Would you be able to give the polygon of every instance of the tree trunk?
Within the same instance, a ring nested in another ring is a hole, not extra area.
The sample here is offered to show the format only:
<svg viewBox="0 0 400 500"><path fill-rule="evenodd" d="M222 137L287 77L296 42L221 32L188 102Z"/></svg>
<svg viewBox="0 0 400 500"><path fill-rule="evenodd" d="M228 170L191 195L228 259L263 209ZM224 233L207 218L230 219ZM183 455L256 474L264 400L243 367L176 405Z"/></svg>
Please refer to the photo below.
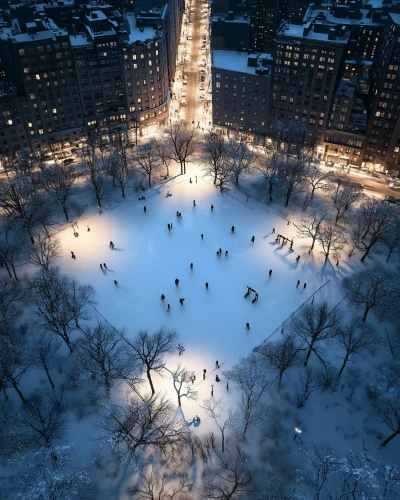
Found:
<svg viewBox="0 0 400 500"><path fill-rule="evenodd" d="M224 430L221 430L221 450L223 454L225 450L225 437Z"/></svg>
<svg viewBox="0 0 400 500"><path fill-rule="evenodd" d="M151 173L148 174L148 179L149 187L151 187Z"/></svg>
<svg viewBox="0 0 400 500"><path fill-rule="evenodd" d="M101 201L101 200L98 194L96 192L96 198L98 205L99 208L102 208Z"/></svg>
<svg viewBox="0 0 400 500"><path fill-rule="evenodd" d="M287 191L286 196L285 206L287 207L289 203L290 197L290 191Z"/></svg>
<svg viewBox="0 0 400 500"><path fill-rule="evenodd" d="M272 184L270 182L269 191L269 197L271 203L273 200L272 196L273 188Z"/></svg>
<svg viewBox="0 0 400 500"><path fill-rule="evenodd" d="M370 306L366 305L366 306L363 317L362 316L362 321L365 322L369 311L370 310Z"/></svg>
<svg viewBox="0 0 400 500"><path fill-rule="evenodd" d="M3 262L6 268L10 278L12 278L13 277L8 265L6 261L4 259Z"/></svg>
<svg viewBox="0 0 400 500"><path fill-rule="evenodd" d="M214 180L213 184L214 182L214 185L216 185L217 177L217 171L215 171Z"/></svg>
<svg viewBox="0 0 400 500"><path fill-rule="evenodd" d="M306 357L305 361L304 362L304 366L307 366L312 350L312 346L314 345L311 344L307 354Z"/></svg>
<svg viewBox="0 0 400 500"><path fill-rule="evenodd" d="M178 406L181 407L181 397L179 392L177 393L178 397Z"/></svg>
<svg viewBox="0 0 400 500"><path fill-rule="evenodd" d="M69 221L69 216L65 205L63 205L63 212L67 221Z"/></svg>
<svg viewBox="0 0 400 500"><path fill-rule="evenodd" d="M349 354L346 354L345 359L344 357L343 363L340 369L337 377L338 379L340 378L345 367L349 358Z"/></svg>
<svg viewBox="0 0 400 500"><path fill-rule="evenodd" d="M15 280L18 281L19 281L17 276L16 273L15 266L12 264L11 264Z"/></svg>
<svg viewBox="0 0 400 500"><path fill-rule="evenodd" d="M283 373L282 371L279 375L278 384L278 389L280 392L282 382L283 374Z"/></svg>
<svg viewBox="0 0 400 500"><path fill-rule="evenodd" d="M33 237L32 234L29 234L30 240L33 245L35 242Z"/></svg>
<svg viewBox="0 0 400 500"><path fill-rule="evenodd" d="M21 400L24 404L27 404L27 400L26 400L18 386L14 380L12 383L13 388L15 389L19 396Z"/></svg>
<svg viewBox="0 0 400 500"><path fill-rule="evenodd" d="M235 175L235 183L238 187L239 183L239 175L237 175L239 174Z"/></svg>
<svg viewBox="0 0 400 500"><path fill-rule="evenodd" d="M316 235L312 237L312 244L310 250L311 248L311 252L313 250L315 243L317 235L315 234Z"/></svg>
<svg viewBox="0 0 400 500"><path fill-rule="evenodd" d="M361 262L364 262L365 259L368 255L373 245L372 244L368 246L364 254L361 259Z"/></svg>
<svg viewBox="0 0 400 500"><path fill-rule="evenodd" d="M395 432L393 433L381 443L380 447L384 447L393 439L397 436L400 432Z"/></svg>
<svg viewBox="0 0 400 500"><path fill-rule="evenodd" d="M155 391L154 387L150 373L150 370L147 370L147 377L151 387L152 395L156 394L155 393Z"/></svg>
<svg viewBox="0 0 400 500"><path fill-rule="evenodd" d="M55 386L50 375L46 362L43 360L42 359L42 363L46 374L51 385L52 389L55 389Z"/></svg>
<svg viewBox="0 0 400 500"><path fill-rule="evenodd" d="M123 184L121 187L122 195L122 197L125 198L125 192Z"/></svg>
<svg viewBox="0 0 400 500"><path fill-rule="evenodd" d="M388 256L387 257L386 262L388 262L392 254L393 250L392 248L389 252Z"/></svg>

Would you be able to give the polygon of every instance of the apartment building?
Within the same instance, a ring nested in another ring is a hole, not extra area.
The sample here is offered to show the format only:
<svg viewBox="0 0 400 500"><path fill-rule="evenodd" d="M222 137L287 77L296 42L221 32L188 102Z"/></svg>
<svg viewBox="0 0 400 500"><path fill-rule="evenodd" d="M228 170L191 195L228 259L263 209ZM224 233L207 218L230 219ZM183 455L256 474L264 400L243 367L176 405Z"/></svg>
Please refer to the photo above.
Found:
<svg viewBox="0 0 400 500"><path fill-rule="evenodd" d="M249 55L239 52L219 50L212 50L212 98L213 120L214 127L218 130L218 126L234 129L244 130L254 133L261 133L266 130L268 117L271 74L271 56L267 54L255 54Z"/></svg>
<svg viewBox="0 0 400 500"><path fill-rule="evenodd" d="M328 126L325 133L324 148L324 160L344 166L351 166L361 167L362 161L361 155L362 147L365 141L367 128L367 115L364 103L357 95L357 78L350 80L341 80L337 89L334 95L328 118Z"/></svg>
<svg viewBox="0 0 400 500"><path fill-rule="evenodd" d="M399 171L400 167L400 14L390 12L388 21L382 36L379 57L375 59L372 67L368 102L369 106L368 113L369 118L368 123L367 136L363 149L364 160L367 167L380 170Z"/></svg>
<svg viewBox="0 0 400 500"><path fill-rule="evenodd" d="M315 145L322 144L327 126L329 110L331 106L333 95L339 79L343 57L348 40L348 32L346 27L328 27L311 22L304 26L284 23L278 32L275 41L275 49L271 82L271 88L269 126L270 133L274 136L278 136L281 125L286 125L292 121L300 121L308 127L308 142Z"/></svg>
<svg viewBox="0 0 400 500"><path fill-rule="evenodd" d="M19 6L0 30L0 55L6 80L16 89L14 94L7 93L2 100L2 106L11 114L0 130L0 138L4 136L5 153L11 154L27 144L37 149L47 147L59 148L63 145L82 142L88 126L110 132L119 123L124 123L135 134L138 126L141 133L152 130L167 124L170 94L169 85L174 76L176 48L173 47L180 24L181 11L175 20L176 5L180 6L181 0L175 0L146 12L141 11L136 17L133 11L121 13L116 7L102 3L91 3L78 7L72 0L24 6L23 21ZM17 133L21 135L21 141L15 141L10 124L18 119L22 121ZM48 16L50 11L59 22L67 22L66 26L60 26ZM175 22L173 32L170 37L166 28ZM19 101L20 111L13 103ZM15 17L17 11L21 18Z"/></svg>

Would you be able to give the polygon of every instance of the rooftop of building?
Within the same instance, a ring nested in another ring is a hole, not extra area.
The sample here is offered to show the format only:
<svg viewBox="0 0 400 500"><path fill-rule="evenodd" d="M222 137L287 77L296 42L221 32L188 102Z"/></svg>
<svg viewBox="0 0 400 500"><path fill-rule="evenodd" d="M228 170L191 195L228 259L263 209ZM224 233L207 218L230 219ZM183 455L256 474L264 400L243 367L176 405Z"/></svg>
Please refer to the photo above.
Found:
<svg viewBox="0 0 400 500"><path fill-rule="evenodd" d="M339 33L333 28L330 29L335 30L331 32L327 26L328 32L321 32L319 31L323 26L310 20L306 25L297 25L284 22L277 32L277 37L281 36L288 37L299 38L309 40L317 40L319 41L337 44L346 44L349 37L349 33L345 26L341 27Z"/></svg>
<svg viewBox="0 0 400 500"><path fill-rule="evenodd" d="M395 24L400 25L400 14L398 13L391 13L388 15L390 15L392 20Z"/></svg>
<svg viewBox="0 0 400 500"><path fill-rule="evenodd" d="M350 6L346 5L341 6L345 11L349 12L349 16L339 17L334 15L330 7L322 8L315 8L312 3L305 12L304 21L306 23L313 20L334 25L340 24L349 26L352 25L365 25L378 26L382 24L373 20L372 18L370 9L356 9L358 14L357 18L352 18L350 12Z"/></svg>
<svg viewBox="0 0 400 500"><path fill-rule="evenodd" d="M266 76L271 72L271 67L267 65L266 66L262 64L263 60L268 62L272 60L272 56L269 54L252 54L248 55L248 53L225 50L212 50L212 67L224 70L248 74L256 75L256 70L264 69L269 72L264 75L257 75L260 76ZM252 59L257 58L257 66L248 66L248 58Z"/></svg>
<svg viewBox="0 0 400 500"><path fill-rule="evenodd" d="M250 24L250 18L247 14L241 15L228 16L230 15L222 12L221 14L217 14L212 16L212 20L213 22L217 22L221 21L231 23L237 23Z"/></svg>

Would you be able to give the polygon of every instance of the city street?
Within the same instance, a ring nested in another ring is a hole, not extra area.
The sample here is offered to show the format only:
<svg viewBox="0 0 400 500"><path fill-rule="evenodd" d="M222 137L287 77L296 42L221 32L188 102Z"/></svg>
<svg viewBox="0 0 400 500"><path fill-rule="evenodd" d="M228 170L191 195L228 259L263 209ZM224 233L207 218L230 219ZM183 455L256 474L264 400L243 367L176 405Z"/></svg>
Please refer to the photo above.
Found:
<svg viewBox="0 0 400 500"><path fill-rule="evenodd" d="M194 124L200 129L209 128L211 121L211 103L210 80L211 75L209 25L209 17L210 7L208 1L200 0L188 0L184 14L180 44L178 51L177 69L173 89L174 98L172 102L170 116L172 121L183 120Z"/></svg>

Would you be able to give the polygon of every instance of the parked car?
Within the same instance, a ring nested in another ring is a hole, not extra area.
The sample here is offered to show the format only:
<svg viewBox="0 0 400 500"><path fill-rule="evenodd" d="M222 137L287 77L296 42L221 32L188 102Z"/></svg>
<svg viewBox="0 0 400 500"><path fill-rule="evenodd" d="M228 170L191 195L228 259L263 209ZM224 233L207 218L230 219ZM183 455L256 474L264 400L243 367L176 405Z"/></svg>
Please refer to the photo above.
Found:
<svg viewBox="0 0 400 500"><path fill-rule="evenodd" d="M396 198L392 196L386 196L385 199L385 201L389 203L396 204L400 203L400 199L398 198Z"/></svg>
<svg viewBox="0 0 400 500"><path fill-rule="evenodd" d="M64 159L63 162L64 165L69 165L75 163L75 160L72 158L66 158L68 159Z"/></svg>

